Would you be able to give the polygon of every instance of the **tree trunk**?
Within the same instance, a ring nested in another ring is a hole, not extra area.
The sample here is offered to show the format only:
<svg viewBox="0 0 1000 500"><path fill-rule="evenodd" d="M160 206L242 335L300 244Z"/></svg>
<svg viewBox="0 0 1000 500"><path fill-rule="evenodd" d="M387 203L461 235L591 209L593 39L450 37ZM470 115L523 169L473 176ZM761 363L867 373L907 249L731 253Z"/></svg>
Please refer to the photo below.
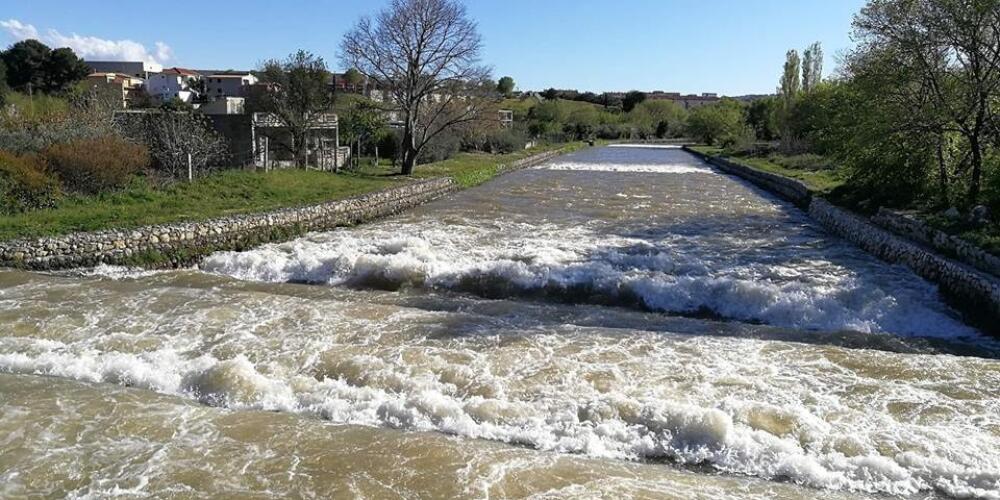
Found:
<svg viewBox="0 0 1000 500"><path fill-rule="evenodd" d="M413 171L416 162L418 150L415 146L415 136L413 128L412 119L408 118L404 131L404 135L402 143L403 154L402 157L402 168L401 173L404 175L411 175Z"/></svg>
<svg viewBox="0 0 1000 500"><path fill-rule="evenodd" d="M948 178L944 155L944 136L942 132L938 138L937 151L940 198L941 203L944 208L947 208L949 203L948 186Z"/></svg>
<svg viewBox="0 0 1000 500"><path fill-rule="evenodd" d="M983 161L980 140L978 134L972 134L969 138L972 160L971 158L972 168L968 196L970 205L974 206L977 204L980 191L981 178L982 174L982 165Z"/></svg>

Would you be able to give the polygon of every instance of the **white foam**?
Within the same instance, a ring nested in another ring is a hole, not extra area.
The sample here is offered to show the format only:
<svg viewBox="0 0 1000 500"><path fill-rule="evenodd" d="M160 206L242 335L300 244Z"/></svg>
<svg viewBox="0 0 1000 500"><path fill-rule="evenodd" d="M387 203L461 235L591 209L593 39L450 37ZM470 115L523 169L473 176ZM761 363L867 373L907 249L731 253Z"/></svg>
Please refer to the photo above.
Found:
<svg viewBox="0 0 1000 500"><path fill-rule="evenodd" d="M672 174L713 173L709 168L696 166L688 164L626 164L574 162L557 162L542 165L534 168L541 170L568 171L606 172L619 173L651 173Z"/></svg>
<svg viewBox="0 0 1000 500"><path fill-rule="evenodd" d="M663 144L613 144L606 146L613 148L625 148L648 149L682 149L683 146L679 145Z"/></svg>
<svg viewBox="0 0 1000 500"><path fill-rule="evenodd" d="M455 372L473 380L494 378L483 365L457 365L413 353L390 362L368 355L352 357L337 350L311 368L316 378L257 367L243 354L224 361L207 355L187 359L172 351L131 354L57 349L36 354L0 354L0 371L32 373L137 386L198 399L204 403L232 408L286 411L318 416L339 423L447 433L466 437L522 444L536 449L621 459L666 459L683 464L708 464L720 471L772 479L783 478L812 487L901 495L935 491L958 497L1000 498L1000 439L957 423L933 427L880 418L873 429L818 419L811 412L819 410L850 419L859 419L858 410L819 400L812 409L802 406L810 384L821 384L822 396L830 398L829 387L801 371L797 374L806 391L784 395L784 408L748 402L734 396L691 403L620 386L611 393L587 392L589 385L580 375L600 368L578 355L561 354L567 338L554 335L533 339L543 357L525 355L519 368L529 374L562 365L575 367L547 385L532 388L530 394L471 394L455 383ZM752 341L727 353L694 340L685 342L685 349L697 349L702 366L688 368L711 383L709 394L720 394L720 370L732 370L737 360L745 371L767 377ZM648 359L658 370L674 362L679 351L664 351L652 344L656 356ZM515 369L493 382L512 388L521 377ZM847 439L857 443L847 455L840 444ZM906 393L890 387L890 400ZM879 442L890 448L879 452Z"/></svg>
<svg viewBox="0 0 1000 500"><path fill-rule="evenodd" d="M648 309L674 313L697 314L705 311L727 318L817 330L846 330L946 337L977 336L976 331L956 320L938 300L934 287L897 268L880 271L895 288L881 288L851 271L820 260L805 260L789 265L726 262L727 255L713 257L683 250L684 241L668 239L657 242L596 234L584 227L529 226L499 222L487 229L466 225L439 225L430 220L401 227L389 224L333 232L278 245L268 245L249 252L214 253L201 264L203 270L243 279L276 282L292 281L396 288L404 286L449 289L489 295L546 294L602 296L612 302L629 303L635 296Z"/></svg>

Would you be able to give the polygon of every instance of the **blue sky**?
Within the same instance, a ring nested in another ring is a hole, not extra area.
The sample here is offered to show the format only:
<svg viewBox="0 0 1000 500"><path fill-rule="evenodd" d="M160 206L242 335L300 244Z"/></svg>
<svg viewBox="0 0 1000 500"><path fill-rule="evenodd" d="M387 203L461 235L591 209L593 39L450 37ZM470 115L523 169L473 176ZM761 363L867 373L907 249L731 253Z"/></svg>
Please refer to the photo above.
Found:
<svg viewBox="0 0 1000 500"><path fill-rule="evenodd" d="M496 76L512 75L520 89L573 88L598 92L629 89L719 93L729 95L773 92L787 48L801 49L813 41L823 42L827 75L836 68L837 55L850 47L851 17L863 6L864 0L467 0L468 12L479 24L485 43L483 61L493 67ZM51 45L66 44L104 56L165 58L164 64L206 69L251 68L264 59L283 56L301 47L323 56L333 68L340 68L337 52L341 36L361 15L374 13L387 2L370 0L315 0L309 1L219 0L197 3L156 3L113 0L86 2L75 0L0 0L0 43L6 45L33 33Z"/></svg>

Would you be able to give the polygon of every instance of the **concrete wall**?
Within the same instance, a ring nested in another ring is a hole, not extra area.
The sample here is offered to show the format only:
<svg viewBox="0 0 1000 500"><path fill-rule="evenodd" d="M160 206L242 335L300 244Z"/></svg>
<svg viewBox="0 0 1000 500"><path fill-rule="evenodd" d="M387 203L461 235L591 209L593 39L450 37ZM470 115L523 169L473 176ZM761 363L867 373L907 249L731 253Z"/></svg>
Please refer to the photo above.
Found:
<svg viewBox="0 0 1000 500"><path fill-rule="evenodd" d="M937 284L943 296L957 309L964 313L968 320L993 335L1000 335L1000 278L939 254L919 240L910 239L912 231L905 229L898 234L877 225L868 219L836 206L816 195L800 181L757 170L722 158L712 157L686 147L684 149L726 172L743 178L796 204L830 232L855 244L864 250L890 263L905 265L918 275ZM886 225L894 227L901 225L895 221ZM889 218L883 215L880 220L884 222Z"/></svg>

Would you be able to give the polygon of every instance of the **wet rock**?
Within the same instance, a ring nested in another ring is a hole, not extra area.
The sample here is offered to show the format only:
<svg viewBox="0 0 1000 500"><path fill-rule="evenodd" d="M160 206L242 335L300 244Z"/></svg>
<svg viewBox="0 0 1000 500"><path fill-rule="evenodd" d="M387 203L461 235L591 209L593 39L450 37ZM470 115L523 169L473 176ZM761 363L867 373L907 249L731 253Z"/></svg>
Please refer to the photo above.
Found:
<svg viewBox="0 0 1000 500"><path fill-rule="evenodd" d="M988 223L990 218L990 212L987 206L982 205L978 205L973 208L970 214L970 222L976 225L984 225Z"/></svg>

